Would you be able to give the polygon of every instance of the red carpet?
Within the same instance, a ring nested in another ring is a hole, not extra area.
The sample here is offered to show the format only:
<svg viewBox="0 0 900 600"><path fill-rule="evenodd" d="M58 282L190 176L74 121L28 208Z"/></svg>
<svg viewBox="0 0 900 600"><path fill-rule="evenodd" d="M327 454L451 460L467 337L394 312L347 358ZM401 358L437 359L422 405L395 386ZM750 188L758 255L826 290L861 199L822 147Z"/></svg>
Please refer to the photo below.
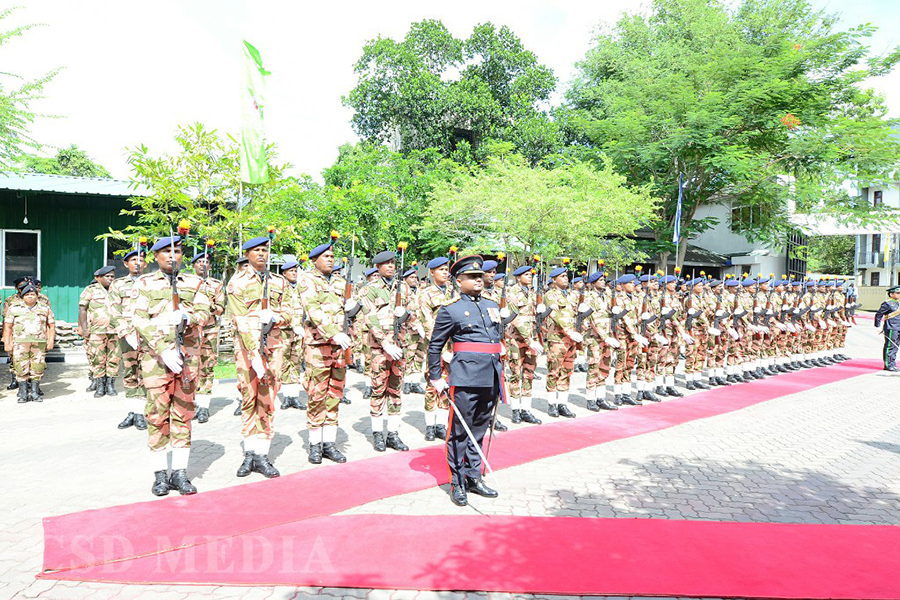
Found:
<svg viewBox="0 0 900 600"><path fill-rule="evenodd" d="M44 578L77 578L83 571L64 573L60 571L162 553L181 547L195 547L212 541L257 532L268 540L272 531L259 531L278 526L311 528L313 521L295 522L328 515L386 497L413 492L447 482L447 472L441 446L311 470L271 480L201 494L90 511L45 519ZM492 467L500 469L622 438L643 434L698 419L719 415L782 396L880 369L879 360L858 360L825 369L809 370L753 383L714 390L655 405L517 430L498 437L492 453ZM645 593L640 578L635 578L630 593ZM234 583L230 572L221 577L216 572L214 581ZM379 517L387 528L397 517ZM357 531L356 543L367 547ZM347 585L367 587L362 580ZM429 536L433 547L440 536ZM417 563L421 568L422 554L418 554ZM159 559L166 562L171 555Z"/></svg>

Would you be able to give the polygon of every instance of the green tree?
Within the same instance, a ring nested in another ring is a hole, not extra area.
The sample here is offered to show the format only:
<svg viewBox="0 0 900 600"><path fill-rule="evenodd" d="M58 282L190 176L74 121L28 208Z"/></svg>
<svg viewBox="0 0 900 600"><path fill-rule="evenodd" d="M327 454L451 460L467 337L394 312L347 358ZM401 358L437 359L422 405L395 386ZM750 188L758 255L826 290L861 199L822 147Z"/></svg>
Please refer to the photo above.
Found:
<svg viewBox="0 0 900 600"><path fill-rule="evenodd" d="M27 172L49 174L107 178L111 177L108 171L102 166L96 163L82 150L73 144L66 148L59 149L56 156L52 158L48 158L33 156L26 156L23 161L23 167Z"/></svg>
<svg viewBox="0 0 900 600"><path fill-rule="evenodd" d="M616 173L608 161L598 168L591 163L575 160L561 161L555 169L532 168L522 156L500 152L488 159L487 167L458 175L452 181L436 182L423 228L458 241L463 249L477 251L502 250L516 257L516 263L535 252L549 257L563 255L603 258L612 265L629 263L639 257L627 237L651 218L656 204L647 187L633 188L627 186L624 177Z"/></svg>
<svg viewBox="0 0 900 600"><path fill-rule="evenodd" d="M838 275L854 275L855 236L814 236L809 239L807 250L808 271Z"/></svg>
<svg viewBox="0 0 900 600"><path fill-rule="evenodd" d="M490 23L478 25L468 39L455 39L440 21L426 20L412 25L402 42L380 37L367 43L355 68L359 83L342 101L353 110L352 125L364 140L386 142L400 140L403 151L436 148L445 156L464 163L482 157L477 151L479 144L491 138L510 141L534 164L546 155L559 149L559 130L543 108L555 86L556 80L551 70L538 62L536 56L505 26L498 29Z"/></svg>
<svg viewBox="0 0 900 600"><path fill-rule="evenodd" d="M679 260L683 257L689 236L697 233L698 209L722 202L734 208L732 225L748 237L780 243L788 231L791 199L799 212L832 212L845 218L863 215L864 208L844 191L844 180L857 178L875 183L885 181L896 167L900 141L891 134L897 120L888 119L882 98L859 84L869 77L888 74L900 55L896 50L883 57L869 57L864 41L875 29L867 25L841 32L836 17L812 9L806 0L745 0L736 6L721 0L654 0L648 15L627 15L597 37L567 95L568 107L560 117L573 142L603 150L632 185L650 184L655 195L665 200L657 209L656 240L663 245L659 260L666 262L671 245L679 175L684 174L684 205Z"/></svg>
<svg viewBox="0 0 900 600"><path fill-rule="evenodd" d="M5 66L0 75L0 169L13 170L28 150L39 150L40 144L29 134L29 127L38 116L28 108L31 102L40 98L45 85L56 75L57 69L35 79L26 80L20 76L9 72ZM0 32L0 47L32 29L35 25L26 25ZM9 8L0 11L0 23L17 9Z"/></svg>

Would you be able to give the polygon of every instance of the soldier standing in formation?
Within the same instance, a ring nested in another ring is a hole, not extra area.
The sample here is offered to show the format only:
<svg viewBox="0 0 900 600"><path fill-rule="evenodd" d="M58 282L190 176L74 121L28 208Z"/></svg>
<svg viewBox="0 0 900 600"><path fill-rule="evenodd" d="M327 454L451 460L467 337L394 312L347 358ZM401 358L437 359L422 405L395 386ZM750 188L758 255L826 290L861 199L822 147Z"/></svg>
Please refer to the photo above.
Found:
<svg viewBox="0 0 900 600"><path fill-rule="evenodd" d="M78 334L85 338L93 381L96 385L94 397L116 396L115 381L118 375L120 357L116 333L113 323L113 307L109 289L115 278L114 274L115 268L110 265L97 270L94 274L97 285L90 285L82 292L79 302Z"/></svg>
<svg viewBox="0 0 900 600"><path fill-rule="evenodd" d="M427 342L431 339L437 314L440 308L450 302L453 298L452 289L448 284L450 275L449 268L449 259L445 257L437 257L427 262L431 283L418 294L417 305L418 321L423 329L422 337ZM445 439L447 430L445 424L449 411L449 402L446 396L438 394L430 382L430 377L426 383L424 405L425 427L425 440L432 441L436 438ZM452 355L452 349L449 345L443 350L441 362L443 377L447 378L449 359Z"/></svg>
<svg viewBox="0 0 900 600"><path fill-rule="evenodd" d="M196 412L194 417L200 424L208 421L217 356L218 338L219 333L218 322L225 310L225 292L223 282L210 276L211 266L211 258L208 244L205 252L194 256L192 263L195 273L203 282L203 293L211 303L209 316L206 322L201 325L200 332L200 361L198 381L196 395Z"/></svg>
<svg viewBox="0 0 900 600"><path fill-rule="evenodd" d="M307 407L300 398L300 393L302 385L301 366L303 362L304 348L303 310L297 288L299 279L299 263L295 261L290 261L283 264L280 270L282 275L290 286L289 292L286 302L288 311L291 315L290 323L283 325L282 330L283 343L279 350L282 356L281 390L282 396L281 409L297 408L305 411Z"/></svg>
<svg viewBox="0 0 900 600"><path fill-rule="evenodd" d="M127 415L117 428L123 429L133 426L139 430L147 430L145 416L146 394L143 384L141 370L141 357L139 337L134 325L134 299L133 290L137 279L141 276L146 257L143 249L139 248L125 254L123 258L124 264L128 271L128 275L117 279L110 285L109 294L111 300L113 325L117 337L123 365L123 381L125 392Z"/></svg>
<svg viewBox="0 0 900 600"><path fill-rule="evenodd" d="M540 420L531 413L534 404L533 391L533 383L538 357L544 353L544 348L539 340L536 324L536 306L532 290L534 268L530 265L524 265L512 271L517 283L511 286L507 292L507 302L510 309L517 315L508 328L506 333L507 357L509 368L509 399L512 412L512 423L524 422L534 424L542 424Z"/></svg>
<svg viewBox="0 0 900 600"><path fill-rule="evenodd" d="M42 401L39 391L39 383L46 366L46 352L53 349L55 334L55 321L53 313L49 305L39 301L38 291L34 283L26 282L17 293L22 302L10 302L3 325L2 336L5 349L12 360L18 385L18 403Z"/></svg>
<svg viewBox="0 0 900 600"><path fill-rule="evenodd" d="M546 386L548 397L548 414L552 417L562 417L572 418L576 416L568 406L570 381L573 370L577 344L583 342L583 336L575 330L575 323L577 307L577 300L574 294L568 294L568 270L564 267L557 267L550 272L551 286L544 298L547 307L551 309L547 340L549 346L548 355L548 373Z"/></svg>

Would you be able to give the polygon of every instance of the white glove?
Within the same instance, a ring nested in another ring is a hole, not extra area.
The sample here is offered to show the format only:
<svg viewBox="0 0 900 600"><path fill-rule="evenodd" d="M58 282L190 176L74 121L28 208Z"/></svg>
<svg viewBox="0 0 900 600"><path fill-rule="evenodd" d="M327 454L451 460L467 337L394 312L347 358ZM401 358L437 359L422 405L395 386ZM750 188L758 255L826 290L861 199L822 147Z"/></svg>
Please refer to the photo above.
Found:
<svg viewBox="0 0 900 600"><path fill-rule="evenodd" d="M124 338L127 344L133 349L138 349L139 340L137 334L132 333L125 336Z"/></svg>
<svg viewBox="0 0 900 600"><path fill-rule="evenodd" d="M642 312L641 319L643 321L645 321L649 319L653 316L652 314L648 312L644 312L643 314Z"/></svg>
<svg viewBox="0 0 900 600"><path fill-rule="evenodd" d="M545 352L543 346L535 340L531 340L529 343L529 346L536 354L541 355Z"/></svg>
<svg viewBox="0 0 900 600"><path fill-rule="evenodd" d="M343 351L351 347L352 341L350 337L346 334L342 332L338 332L332 339L333 343L338 344Z"/></svg>
<svg viewBox="0 0 900 600"><path fill-rule="evenodd" d="M694 317L699 313L699 310L695 309L696 308L692 308L687 311L689 316Z"/></svg>
<svg viewBox="0 0 900 600"><path fill-rule="evenodd" d="M500 314L501 318L505 320L506 319L512 314L510 309L506 306L500 309Z"/></svg>
<svg viewBox="0 0 900 600"><path fill-rule="evenodd" d="M615 315L617 315L621 314L624 310L624 308L620 306L617 305L612 308L611 312Z"/></svg>
<svg viewBox="0 0 900 600"><path fill-rule="evenodd" d="M270 310L266 309L264 310L260 310L258 314L261 325L265 325L269 323L274 323L276 319L275 313Z"/></svg>
<svg viewBox="0 0 900 600"><path fill-rule="evenodd" d="M259 356L255 356L251 361L251 367L260 379L261 378L265 377L266 373L265 367L262 358Z"/></svg>
<svg viewBox="0 0 900 600"><path fill-rule="evenodd" d="M807 330L812 331L810 332L815 332L816 330L815 326L814 326L811 324L807 323L806 326Z"/></svg>
<svg viewBox="0 0 900 600"><path fill-rule="evenodd" d="M737 330L733 328L729 328L727 331L730 336L736 341L740 339L741 335L740 334Z"/></svg>
<svg viewBox="0 0 900 600"><path fill-rule="evenodd" d="M160 357L168 369L172 372L176 374L180 373L183 368L183 361L176 348L173 347L162 352Z"/></svg>
<svg viewBox="0 0 900 600"><path fill-rule="evenodd" d="M576 331L571 331L568 333L568 337L574 341L574 342L579 343L583 342L583 338L584 339L582 334Z"/></svg>
<svg viewBox="0 0 900 600"><path fill-rule="evenodd" d="M394 316L399 319L401 319L408 313L407 309L401 306L397 306L394 310Z"/></svg>
<svg viewBox="0 0 900 600"><path fill-rule="evenodd" d="M417 334L420 338L424 338L425 336L425 332L424 328L421 323L416 323L414 328Z"/></svg>
<svg viewBox="0 0 900 600"><path fill-rule="evenodd" d="M797 328L791 323L786 323L785 326L789 332L793 333L797 333Z"/></svg>
<svg viewBox="0 0 900 600"><path fill-rule="evenodd" d="M695 341L693 337L686 333L683 333L682 336L683 341L687 344L691 345L695 343Z"/></svg>
<svg viewBox="0 0 900 600"><path fill-rule="evenodd" d="M179 309L180 310L175 310L169 313L170 324L173 326L178 326L183 322L188 323L188 317L187 313L183 310Z"/></svg>
<svg viewBox="0 0 900 600"><path fill-rule="evenodd" d="M430 380L431 385L433 386L438 394L441 394L446 391L449 387L449 385L445 379L441 378L436 380Z"/></svg>
<svg viewBox="0 0 900 600"><path fill-rule="evenodd" d="M586 303L580 303L577 308L578 313L583 313L587 312L590 308L588 304Z"/></svg>
<svg viewBox="0 0 900 600"><path fill-rule="evenodd" d="M717 328L711 327L707 329L709 334L715 336L713 337L717 337L721 334L721 330Z"/></svg>
<svg viewBox="0 0 900 600"><path fill-rule="evenodd" d="M344 312L349 312L353 310L357 306L357 302L353 299L351 298L347 300L346 301L344 307Z"/></svg>
<svg viewBox="0 0 900 600"><path fill-rule="evenodd" d="M639 334L637 334L636 336L635 334L635 339L638 343L639 345L644 346L648 346L649 344L649 340L643 336Z"/></svg>
<svg viewBox="0 0 900 600"><path fill-rule="evenodd" d="M721 318L723 317L725 313L723 309L722 311L721 309L717 311L716 310L715 315L716 317Z"/></svg>
<svg viewBox="0 0 900 600"><path fill-rule="evenodd" d="M400 348L392 342L386 340L382 342L382 349L394 360L400 360L403 356L403 352L401 348Z"/></svg>
<svg viewBox="0 0 900 600"><path fill-rule="evenodd" d="M449 364L453 359L454 353L448 350L448 351L443 352L441 356L442 357L442 361Z"/></svg>
<svg viewBox="0 0 900 600"><path fill-rule="evenodd" d="M612 337L607 337L604 341L607 345L613 348L618 348L620 347L620 343L616 338Z"/></svg>
<svg viewBox="0 0 900 600"><path fill-rule="evenodd" d="M536 313L540 314L545 312L546 308L545 304L541 303L537 305L536 309Z"/></svg>
<svg viewBox="0 0 900 600"><path fill-rule="evenodd" d="M771 329L767 326L763 326L762 329L765 334L771 334Z"/></svg>
<svg viewBox="0 0 900 600"><path fill-rule="evenodd" d="M655 341L661 345L668 345L669 343L668 339L664 336L658 333L653 336Z"/></svg>
<svg viewBox="0 0 900 600"><path fill-rule="evenodd" d="M783 332L786 331L787 328L786 328L785 324L780 323L776 323L776 327L781 331Z"/></svg>

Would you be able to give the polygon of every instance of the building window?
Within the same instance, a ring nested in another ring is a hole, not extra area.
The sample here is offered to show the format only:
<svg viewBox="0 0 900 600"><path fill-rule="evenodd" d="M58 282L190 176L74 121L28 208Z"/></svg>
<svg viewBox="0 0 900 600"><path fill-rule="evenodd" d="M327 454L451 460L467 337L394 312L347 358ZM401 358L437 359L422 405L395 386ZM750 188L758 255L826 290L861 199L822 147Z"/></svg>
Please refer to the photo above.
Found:
<svg viewBox="0 0 900 600"><path fill-rule="evenodd" d="M883 203L883 192L880 190L878 190L873 192L873 207L880 207Z"/></svg>
<svg viewBox="0 0 900 600"><path fill-rule="evenodd" d="M870 285L873 286L879 286L880 284L880 273L876 271L872 271L870 275Z"/></svg>
<svg viewBox="0 0 900 600"><path fill-rule="evenodd" d="M32 230L0 230L0 277L3 287L14 287L14 281L19 278L27 276L34 276L40 279L40 232Z"/></svg>
<svg viewBox="0 0 900 600"><path fill-rule="evenodd" d="M128 275L128 270L122 259L126 253L136 248L134 242L111 238L104 238L104 251L105 259L104 266L112 266L116 269L115 274L116 278ZM155 262L144 265L144 273L148 273L157 270L157 266ZM148 254L150 254L148 246Z"/></svg>
<svg viewBox="0 0 900 600"><path fill-rule="evenodd" d="M871 252L873 253L880 252L882 243L881 234L873 234L872 237Z"/></svg>

